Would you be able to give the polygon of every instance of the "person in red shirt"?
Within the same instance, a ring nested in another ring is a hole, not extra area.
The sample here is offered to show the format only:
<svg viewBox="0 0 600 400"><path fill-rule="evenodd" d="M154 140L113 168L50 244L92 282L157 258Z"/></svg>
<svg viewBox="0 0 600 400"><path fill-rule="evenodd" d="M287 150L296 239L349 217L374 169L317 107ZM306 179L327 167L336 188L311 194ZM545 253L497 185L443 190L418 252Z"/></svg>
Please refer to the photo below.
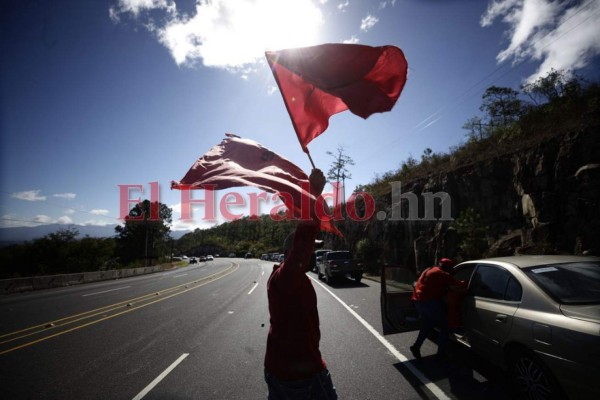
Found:
<svg viewBox="0 0 600 400"><path fill-rule="evenodd" d="M316 293L307 274L320 224L311 204L311 221L300 221L293 234L289 235L284 244L285 257L282 263L274 267L267 284L270 322L264 366L269 400L290 399L333 400L337 399L336 391L319 349L320 333ZM325 178L320 170L314 169L309 178L311 195L319 197L325 184Z"/></svg>
<svg viewBox="0 0 600 400"><path fill-rule="evenodd" d="M454 265L451 259L444 258L440 260L439 266L434 266L425 270L419 278L413 292L412 298L422 320L422 324L417 339L410 349L415 358L420 359L421 357L420 348L433 329L437 326L440 330L438 338L438 351L436 357L439 360L444 358L449 336L448 313L447 306L444 299L448 290L461 290L461 283L453 278L449 273Z"/></svg>

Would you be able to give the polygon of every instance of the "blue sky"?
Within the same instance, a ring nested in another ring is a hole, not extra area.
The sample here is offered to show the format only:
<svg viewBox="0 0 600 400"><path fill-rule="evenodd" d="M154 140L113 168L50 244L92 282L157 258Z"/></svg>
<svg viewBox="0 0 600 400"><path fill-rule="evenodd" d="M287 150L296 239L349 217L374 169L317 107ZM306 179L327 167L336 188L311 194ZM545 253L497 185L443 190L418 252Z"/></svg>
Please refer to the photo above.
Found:
<svg viewBox="0 0 600 400"><path fill-rule="evenodd" d="M565 1L533 0L404 0L389 1L279 0L166 0L54 1L12 0L0 5L0 227L27 226L51 223L104 225L118 223L120 201L118 185L144 185L145 193L133 190L130 198L151 196L149 182L160 182L160 201L174 208L174 230L208 226L199 207L191 224L178 222L180 193L169 189L170 181L181 179L193 162L230 132L258 141L309 172L310 163L300 148L282 100L264 58L264 51L326 43L350 42L376 46L395 45L405 52L410 72L403 94L391 112L374 115L364 120L348 112L331 117L329 129L308 146L317 166L327 172L333 159L325 153L342 145L356 163L351 169L353 179L347 182L347 194L357 185L368 183L378 174L397 169L410 155L418 159L426 147L442 153L464 141L463 123L480 113L481 94L491 85L515 87L550 70L570 68L592 81L600 79L600 0ZM200 191L193 197L205 198Z"/></svg>

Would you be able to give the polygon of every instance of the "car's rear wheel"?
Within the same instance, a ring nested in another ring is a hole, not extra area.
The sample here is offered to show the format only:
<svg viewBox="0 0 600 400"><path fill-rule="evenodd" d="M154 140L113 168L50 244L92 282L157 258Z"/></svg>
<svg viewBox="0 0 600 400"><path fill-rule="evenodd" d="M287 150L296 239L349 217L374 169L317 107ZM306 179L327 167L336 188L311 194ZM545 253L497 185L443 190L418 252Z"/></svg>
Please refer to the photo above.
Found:
<svg viewBox="0 0 600 400"><path fill-rule="evenodd" d="M539 358L531 351L524 349L520 349L513 352L511 356L510 372L515 382L517 388L521 393L525 399L534 400L558 400L566 398L556 380L552 374Z"/></svg>
<svg viewBox="0 0 600 400"><path fill-rule="evenodd" d="M357 273L356 275L355 273L353 277L354 279L357 284L361 282L362 278L362 273Z"/></svg>

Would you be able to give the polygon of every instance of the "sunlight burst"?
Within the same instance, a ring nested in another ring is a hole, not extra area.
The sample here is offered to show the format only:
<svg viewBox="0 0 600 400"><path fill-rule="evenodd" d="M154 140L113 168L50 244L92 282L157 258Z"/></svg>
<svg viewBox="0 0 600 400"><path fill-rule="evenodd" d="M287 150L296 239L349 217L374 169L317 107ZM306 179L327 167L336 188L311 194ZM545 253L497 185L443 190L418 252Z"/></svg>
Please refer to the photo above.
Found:
<svg viewBox="0 0 600 400"><path fill-rule="evenodd" d="M179 65L193 63L201 59L204 65L218 67L237 68L264 57L264 51L307 46L317 44L319 28L323 22L322 12L309 0L260 0L252 1L230 0L216 0L209 2L205 1L196 5L196 14L190 18L179 18L170 22L159 34L162 43L169 48L174 59Z"/></svg>

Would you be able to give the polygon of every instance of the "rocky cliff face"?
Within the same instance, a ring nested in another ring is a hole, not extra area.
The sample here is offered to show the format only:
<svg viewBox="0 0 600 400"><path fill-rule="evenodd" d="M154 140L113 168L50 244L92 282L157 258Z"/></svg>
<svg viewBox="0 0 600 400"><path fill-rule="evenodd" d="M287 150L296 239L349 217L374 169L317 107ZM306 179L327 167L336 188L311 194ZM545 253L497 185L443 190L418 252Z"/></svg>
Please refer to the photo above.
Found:
<svg viewBox="0 0 600 400"><path fill-rule="evenodd" d="M557 253L580 254L600 254L600 135L597 128L588 128L583 131L553 137L531 147L462 167L446 173L433 174L413 182L402 182L401 195L391 193L377 200L377 211L385 211L387 218L381 221L374 216L368 223L346 222L344 228L349 245L354 246L362 238L368 238L376 248L380 263L397 263L421 270L444 257L451 257L458 260L471 258L465 242L470 230L484 245L481 256L499 256L519 254L546 254ZM457 224L469 209L480 216L480 221L457 230ZM414 193L418 199L418 218L410 218L410 207L415 207L415 202L410 203L408 193ZM428 205L425 199L435 193L433 205L433 218L426 218ZM451 210L449 219L443 211L444 204ZM448 196L444 203L440 200L446 192Z"/></svg>

